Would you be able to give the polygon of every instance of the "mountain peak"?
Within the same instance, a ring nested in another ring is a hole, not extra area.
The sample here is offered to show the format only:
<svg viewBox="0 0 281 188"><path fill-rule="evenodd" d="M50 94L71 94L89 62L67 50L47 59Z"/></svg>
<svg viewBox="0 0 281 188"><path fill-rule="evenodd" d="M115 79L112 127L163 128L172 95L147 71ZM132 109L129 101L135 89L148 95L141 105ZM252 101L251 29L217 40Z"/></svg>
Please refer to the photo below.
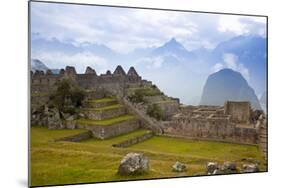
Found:
<svg viewBox="0 0 281 188"><path fill-rule="evenodd" d="M174 45L178 45L183 46L173 37L167 42L165 43L167 44Z"/></svg>
<svg viewBox="0 0 281 188"><path fill-rule="evenodd" d="M219 71L210 75L207 80L204 86L200 104L205 105L223 105L225 101L249 101L254 109L261 109L260 104L256 95L253 89L249 86L247 82L240 73L231 69L223 69Z"/></svg>

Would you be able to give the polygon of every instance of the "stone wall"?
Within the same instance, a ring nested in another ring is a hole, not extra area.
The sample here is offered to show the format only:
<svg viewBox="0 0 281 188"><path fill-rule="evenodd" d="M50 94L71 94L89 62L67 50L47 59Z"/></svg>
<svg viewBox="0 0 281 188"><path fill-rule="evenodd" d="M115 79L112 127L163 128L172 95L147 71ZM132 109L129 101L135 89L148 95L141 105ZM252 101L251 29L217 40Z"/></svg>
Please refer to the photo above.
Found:
<svg viewBox="0 0 281 188"><path fill-rule="evenodd" d="M130 85L148 85L152 83L141 79L142 78L136 74L138 73L122 74L117 74L119 73L113 74L109 73L107 74L103 74L99 76L95 74L88 73L82 74L77 74L74 67L66 67L66 70L62 69L59 74L46 74L40 71L36 71L36 72L31 74L31 84L32 92L36 91L39 92L48 92L54 88L56 82L65 78L69 78L76 82L80 86L86 89L103 89L107 91L113 92L113 94L117 94L119 95L123 93L123 89Z"/></svg>
<svg viewBox="0 0 281 188"><path fill-rule="evenodd" d="M164 133L170 135L181 136L191 138L204 139L209 140L224 141L237 143L258 144L258 130L253 127L237 127L236 124L230 121L230 116L226 115L212 115L207 118L203 117L194 117L190 118L184 117L179 117L171 121L164 124Z"/></svg>
<svg viewBox="0 0 281 188"><path fill-rule="evenodd" d="M56 141L67 141L74 142L78 142L92 138L93 136L91 131L86 131L84 132L83 132L79 134L74 135L62 138L55 140Z"/></svg>
<svg viewBox="0 0 281 188"><path fill-rule="evenodd" d="M124 107L121 107L119 108L107 110L102 110L102 111L91 109L87 109L83 110L84 114L86 115L87 119L100 120L107 119L119 116L125 113L126 112Z"/></svg>
<svg viewBox="0 0 281 188"><path fill-rule="evenodd" d="M113 147L126 147L130 146L134 144L136 144L143 141L148 139L152 137L153 137L153 133L151 132L149 133L144 134L140 136L138 136L136 137L122 142L117 144L113 144Z"/></svg>
<svg viewBox="0 0 281 188"><path fill-rule="evenodd" d="M94 137L102 139L104 139L116 136L133 131L139 128L140 126L140 121L138 120L129 120L131 121L127 121L119 123L112 125L101 126L95 125L77 125L78 128L85 128L91 131L92 131Z"/></svg>
<svg viewBox="0 0 281 188"><path fill-rule="evenodd" d="M179 107L179 103L175 100L170 100L168 101L164 101L153 103L154 104L155 104L160 107L161 110L162 108L163 114L163 119L167 120L168 119L173 115L178 112Z"/></svg>
<svg viewBox="0 0 281 188"><path fill-rule="evenodd" d="M241 102L231 101L227 101L224 106L225 115L226 114L231 115L231 118L233 122L242 123L249 123L250 119L251 109L250 103L248 102Z"/></svg>

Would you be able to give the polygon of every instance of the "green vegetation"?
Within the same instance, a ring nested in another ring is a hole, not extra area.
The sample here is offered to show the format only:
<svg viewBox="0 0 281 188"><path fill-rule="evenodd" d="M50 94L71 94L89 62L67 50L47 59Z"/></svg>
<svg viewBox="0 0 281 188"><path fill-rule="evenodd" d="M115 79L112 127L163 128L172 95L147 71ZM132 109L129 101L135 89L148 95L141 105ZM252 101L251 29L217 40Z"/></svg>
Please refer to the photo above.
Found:
<svg viewBox="0 0 281 188"><path fill-rule="evenodd" d="M105 126L114 124L119 123L130 120L135 119L136 117L132 115L123 115L121 116L120 116L108 119L102 120L97 120L81 119L77 120L77 123L84 125L101 125Z"/></svg>
<svg viewBox="0 0 281 188"><path fill-rule="evenodd" d="M94 108L94 110L99 111L103 111L108 110L117 109L123 106L120 104L115 104L113 105L106 106L104 107Z"/></svg>
<svg viewBox="0 0 281 188"><path fill-rule="evenodd" d="M145 102L144 99L145 96L152 96L163 95L163 93L159 91L159 90L154 87L146 87L142 88L134 88L133 91L129 91L129 96L128 96L130 101L138 103L143 102Z"/></svg>
<svg viewBox="0 0 281 188"><path fill-rule="evenodd" d="M105 98L97 99L88 100L89 103L100 103L111 102L115 101L115 99L108 97Z"/></svg>
<svg viewBox="0 0 281 188"><path fill-rule="evenodd" d="M163 118L163 110L156 104L151 104L153 105L149 105L147 109L147 112L146 112L149 116L154 118L158 120L164 119Z"/></svg>
<svg viewBox="0 0 281 188"><path fill-rule="evenodd" d="M52 104L58 108L59 110L64 112L65 111L65 107L69 106L78 107L82 105L82 102L85 97L85 91L75 84L72 80L68 79L64 79L56 83L57 89L51 94L50 99L51 104Z"/></svg>
<svg viewBox="0 0 281 188"><path fill-rule="evenodd" d="M226 160L230 160L237 161L240 168L243 158L251 157L261 161L261 170L265 169L265 162L262 156L262 152L255 146L222 143L218 142L198 141L157 136L140 143L127 148L114 148L112 145L126 140L141 133L139 131L104 140L92 139L80 143L66 142L52 142L51 140L76 134L83 130L48 130L47 128L31 127L31 180L32 186L55 184L69 184L91 182L116 181L121 180L159 178L167 177L188 176L192 176L196 174L205 174L205 166L208 161L215 161L221 164ZM117 171L121 159L129 152L142 152L150 158L150 165L151 169L149 173L137 176L118 176ZM177 160L187 164L189 169L183 173L172 172L171 167Z"/></svg>

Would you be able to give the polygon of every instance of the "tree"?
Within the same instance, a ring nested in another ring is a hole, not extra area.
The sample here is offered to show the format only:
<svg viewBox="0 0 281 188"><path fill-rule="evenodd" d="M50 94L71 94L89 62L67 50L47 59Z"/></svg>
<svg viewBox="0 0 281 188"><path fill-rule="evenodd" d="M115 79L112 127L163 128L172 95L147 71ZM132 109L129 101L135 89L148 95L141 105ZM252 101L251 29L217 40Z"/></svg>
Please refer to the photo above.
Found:
<svg viewBox="0 0 281 188"><path fill-rule="evenodd" d="M163 119L163 112L161 108L156 104L151 104L153 105L149 105L147 109L147 114L151 117L155 118L155 119L159 120Z"/></svg>
<svg viewBox="0 0 281 188"><path fill-rule="evenodd" d="M56 87L57 87L53 94L51 95L50 99L55 106L61 111L69 111L69 110L73 113L74 113L72 108L72 110L68 109L72 106L74 108L78 107L82 105L82 102L85 97L85 91L76 85L72 80L68 79L64 79L56 83Z"/></svg>

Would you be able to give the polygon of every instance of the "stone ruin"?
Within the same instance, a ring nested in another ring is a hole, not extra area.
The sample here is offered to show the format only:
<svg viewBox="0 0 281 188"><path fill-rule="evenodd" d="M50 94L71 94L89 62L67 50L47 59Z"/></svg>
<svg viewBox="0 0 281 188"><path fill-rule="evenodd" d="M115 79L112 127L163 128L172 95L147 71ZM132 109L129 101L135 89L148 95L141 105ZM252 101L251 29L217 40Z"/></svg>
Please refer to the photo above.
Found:
<svg viewBox="0 0 281 188"><path fill-rule="evenodd" d="M47 70L46 74L42 71L31 72L31 85L32 93L49 92L55 89L55 83L65 78L69 78L73 80L81 87L85 89L91 89L95 90L100 89L110 92L116 95L123 96L124 94L124 89L130 87L134 87L151 86L152 84L151 82L144 80L137 74L136 70L132 66L129 70L127 74L119 64L112 75L111 71L108 70L105 74L97 75L95 70L90 67L87 67L85 73L81 74L77 73L74 67L68 66L64 69L60 70L59 74L53 74L51 70Z"/></svg>
<svg viewBox="0 0 281 188"><path fill-rule="evenodd" d="M251 107L250 103L246 101L226 101L224 106L189 106L179 107L179 100L174 99L171 103L162 103L168 113L167 116L172 117L160 123L151 121L138 109L137 105L129 104L129 101L125 101L130 110L135 113L148 124L155 124L153 129L159 133L171 136L192 138L201 139L223 141L238 143L255 144L260 144L266 153L267 149L267 124L265 116L262 111L254 111ZM31 72L31 87L32 93L50 92L56 88L55 83L65 78L69 78L75 81L81 87L85 89L96 90L101 90L109 93L117 98L125 97L126 93L126 89L139 87L152 86L152 82L142 79L133 67L126 73L119 64L113 73L108 70L105 74L97 75L95 70L90 67L87 68L84 74L77 73L74 67L68 66L64 69L60 70L59 74L54 74L49 70L45 73L42 71ZM44 97L41 97L38 102L44 103ZM152 102L158 98L151 97ZM36 101L36 98L32 98L32 101Z"/></svg>
<svg viewBox="0 0 281 188"><path fill-rule="evenodd" d="M179 114L174 115L172 119L164 124L164 132L166 135L200 139L234 142L235 143L258 144L262 141L259 137L261 129L261 127L265 127L266 123L258 119L260 118L264 120L265 116L262 112L257 117L256 111L252 110L249 102L235 101L226 101L224 106L190 106L182 107Z"/></svg>

